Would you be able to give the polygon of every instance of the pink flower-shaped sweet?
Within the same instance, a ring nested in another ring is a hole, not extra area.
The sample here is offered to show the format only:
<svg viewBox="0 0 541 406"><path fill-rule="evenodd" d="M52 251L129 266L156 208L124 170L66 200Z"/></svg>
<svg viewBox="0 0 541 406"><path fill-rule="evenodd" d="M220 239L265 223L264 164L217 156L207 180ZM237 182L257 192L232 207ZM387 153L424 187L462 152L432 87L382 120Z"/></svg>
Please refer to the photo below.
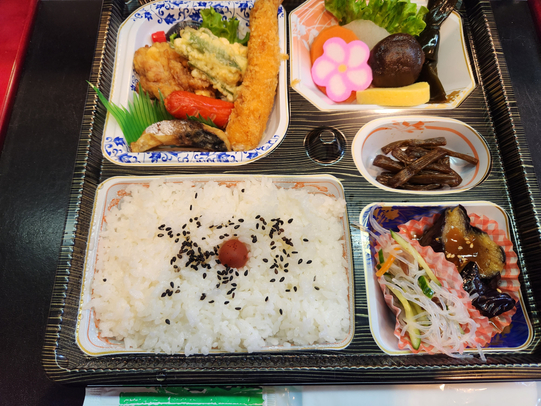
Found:
<svg viewBox="0 0 541 406"><path fill-rule="evenodd" d="M334 37L327 40L323 46L324 51L323 55L316 59L312 67L311 72L314 83L325 88L326 93L329 98L336 102L341 102L349 98L353 91L360 91L366 89L372 81L372 72L370 67L367 62L370 54L370 50L364 42L357 40L347 43L342 39L338 37Z"/></svg>

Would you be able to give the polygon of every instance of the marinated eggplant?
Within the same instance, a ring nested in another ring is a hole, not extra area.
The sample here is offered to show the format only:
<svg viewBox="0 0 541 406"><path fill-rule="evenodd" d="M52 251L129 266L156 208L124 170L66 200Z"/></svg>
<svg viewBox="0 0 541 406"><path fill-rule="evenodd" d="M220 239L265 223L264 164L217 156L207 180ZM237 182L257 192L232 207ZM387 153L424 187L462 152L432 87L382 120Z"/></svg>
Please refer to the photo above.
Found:
<svg viewBox="0 0 541 406"><path fill-rule="evenodd" d="M473 297L472 304L479 310L481 314L489 318L497 316L512 309L516 303L512 297L498 289L498 283L505 265L506 258L504 249L492 240L488 234L477 227L471 225L471 221L466 210L461 204L444 210L434 224L423 235L419 242L423 246L431 246L435 252L444 252L447 259L455 264L463 280L463 287Z"/></svg>
<svg viewBox="0 0 541 406"><path fill-rule="evenodd" d="M497 316L510 310L515 306L516 302L511 296L504 292L500 292L497 288L497 283L500 278L499 274L491 279L481 278L478 266L476 262L470 261L465 265L460 273L463 280L463 287L471 296L476 295L472 302L473 306L478 309L483 316L490 318Z"/></svg>
<svg viewBox="0 0 541 406"><path fill-rule="evenodd" d="M506 257L504 249L494 242L487 233L480 229L471 225L471 221L466 210L461 204L455 207L445 209L430 229L425 232L419 242L423 246L430 246L437 252L444 252L447 259L455 264L460 272L469 262L476 262L482 279L491 279L499 275L505 266Z"/></svg>

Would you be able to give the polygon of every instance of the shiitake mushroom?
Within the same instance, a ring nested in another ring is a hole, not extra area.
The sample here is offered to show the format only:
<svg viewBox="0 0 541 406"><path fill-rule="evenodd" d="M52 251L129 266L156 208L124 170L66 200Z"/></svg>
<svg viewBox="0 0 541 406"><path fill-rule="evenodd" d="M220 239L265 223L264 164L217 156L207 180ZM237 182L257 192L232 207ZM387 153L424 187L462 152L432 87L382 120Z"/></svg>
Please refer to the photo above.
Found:
<svg viewBox="0 0 541 406"><path fill-rule="evenodd" d="M372 85L376 87L400 87L413 84L417 79L420 73L425 60L425 56L421 47L416 38L408 34L398 33L389 36L380 41L372 48L368 62L372 70L373 79Z"/></svg>

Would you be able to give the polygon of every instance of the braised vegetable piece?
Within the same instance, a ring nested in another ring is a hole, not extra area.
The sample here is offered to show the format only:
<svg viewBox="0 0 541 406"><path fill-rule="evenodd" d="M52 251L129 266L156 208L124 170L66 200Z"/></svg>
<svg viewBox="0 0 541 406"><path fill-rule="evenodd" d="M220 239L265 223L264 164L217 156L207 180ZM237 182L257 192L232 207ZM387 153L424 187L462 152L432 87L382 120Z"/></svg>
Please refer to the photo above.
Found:
<svg viewBox="0 0 541 406"><path fill-rule="evenodd" d="M440 42L440 29L442 24L453 10L455 7L459 8L462 0L430 0L428 3L428 12L425 17L426 28L418 35L418 40L423 50L425 56L425 60L417 81L428 82L430 86L430 101L439 103L446 102L446 93L440 80L437 73L438 54Z"/></svg>
<svg viewBox="0 0 541 406"><path fill-rule="evenodd" d="M439 159L445 155L445 152L440 150L432 150L432 151L420 158L416 160L410 165L407 166L402 170L395 175L389 182L389 186L393 188L399 187L431 163Z"/></svg>
<svg viewBox="0 0 541 406"><path fill-rule="evenodd" d="M437 148L444 151L445 151L447 155L461 159L473 165L477 165L478 161L478 159L469 155L460 153L443 148Z"/></svg>
<svg viewBox="0 0 541 406"><path fill-rule="evenodd" d="M476 262L470 261L464 267L460 273L463 280L463 287L471 296L476 295L472 303L480 312L484 316L491 318L511 310L515 306L516 302L511 296L506 293L498 291L494 286L500 278L498 275L491 279L483 279L479 272L479 268Z"/></svg>
<svg viewBox="0 0 541 406"><path fill-rule="evenodd" d="M377 155L373 161L373 165L384 169L389 172L380 173L376 178L379 183L392 188L399 188L409 190L432 190L439 189L446 185L450 187L458 187L462 182L461 176L451 168L449 156L461 159L473 165L477 165L478 159L469 155L460 153L441 147L446 144L446 140L443 136L426 139L408 139L396 141L381 147L383 154L391 154L396 160L381 154Z"/></svg>
<svg viewBox="0 0 541 406"><path fill-rule="evenodd" d="M422 49L416 39L408 34L398 33L389 36L377 43L370 52L370 56L368 63L372 70L372 85L376 87L401 87L411 85L417 80L424 62L425 57Z"/></svg>
<svg viewBox="0 0 541 406"><path fill-rule="evenodd" d="M406 139L393 142L382 147L381 149L384 154L390 153L394 148L411 146L426 147L442 146L447 144L445 137L434 137L436 138L418 139Z"/></svg>
<svg viewBox="0 0 541 406"><path fill-rule="evenodd" d="M505 266L505 253L502 247L495 243L486 232L470 224L471 221L466 210L462 205L445 209L431 228L425 232L419 242L424 246L430 246L437 252L445 252L446 258L457 266L459 271L470 262L477 263L480 276L485 279L491 279L499 275Z"/></svg>

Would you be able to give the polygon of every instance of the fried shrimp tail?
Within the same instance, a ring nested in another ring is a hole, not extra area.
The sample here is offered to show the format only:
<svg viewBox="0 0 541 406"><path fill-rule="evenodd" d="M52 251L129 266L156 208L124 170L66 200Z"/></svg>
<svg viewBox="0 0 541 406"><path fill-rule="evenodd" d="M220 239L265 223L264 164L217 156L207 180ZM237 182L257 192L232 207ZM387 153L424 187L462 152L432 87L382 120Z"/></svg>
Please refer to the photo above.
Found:
<svg viewBox="0 0 541 406"><path fill-rule="evenodd" d="M226 131L233 150L241 151L253 149L257 147L264 133L268 119L273 107L278 81L278 74L282 57L279 46L278 25L277 15L281 0L257 0L252 8L250 16L250 39L248 43L248 64L239 95L235 102Z"/></svg>

